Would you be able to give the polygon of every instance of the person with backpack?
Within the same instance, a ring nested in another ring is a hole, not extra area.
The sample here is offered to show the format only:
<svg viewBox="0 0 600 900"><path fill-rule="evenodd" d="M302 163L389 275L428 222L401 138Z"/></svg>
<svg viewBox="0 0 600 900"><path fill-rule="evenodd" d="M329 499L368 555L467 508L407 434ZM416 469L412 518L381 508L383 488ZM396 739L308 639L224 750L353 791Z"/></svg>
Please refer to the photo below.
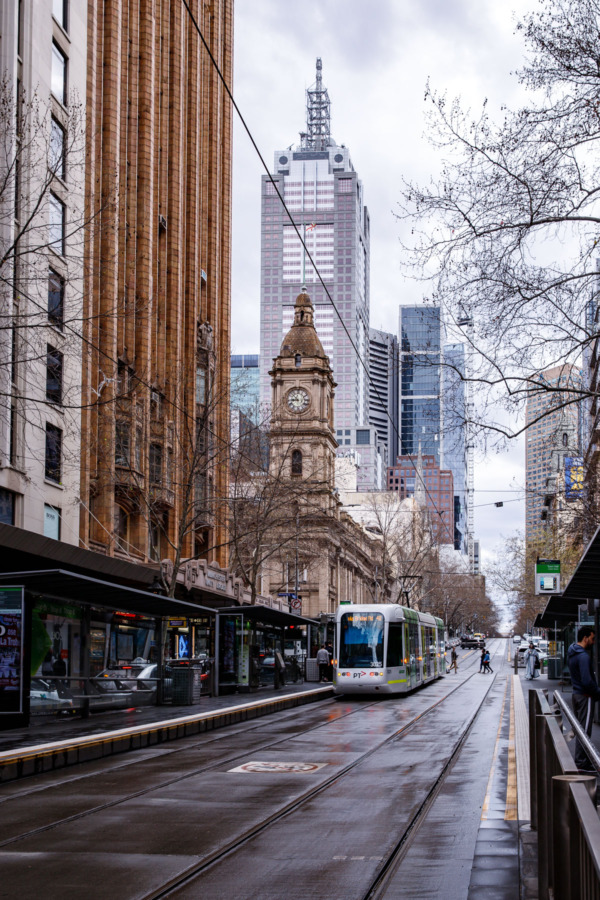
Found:
<svg viewBox="0 0 600 900"><path fill-rule="evenodd" d="M489 672L493 674L493 670L490 665L491 656L488 650L485 650L483 656L483 673Z"/></svg>

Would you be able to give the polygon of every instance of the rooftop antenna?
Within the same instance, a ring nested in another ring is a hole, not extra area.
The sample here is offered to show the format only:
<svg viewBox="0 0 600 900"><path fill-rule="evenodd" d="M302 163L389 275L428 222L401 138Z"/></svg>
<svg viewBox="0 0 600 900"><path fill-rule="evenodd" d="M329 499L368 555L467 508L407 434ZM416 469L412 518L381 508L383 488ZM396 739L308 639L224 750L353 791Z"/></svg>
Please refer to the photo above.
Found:
<svg viewBox="0 0 600 900"><path fill-rule="evenodd" d="M321 151L327 149L331 143L331 121L330 100L327 89L322 86L322 61L320 57L316 59L316 84L311 88L307 89L307 132L301 133L301 145L303 149Z"/></svg>

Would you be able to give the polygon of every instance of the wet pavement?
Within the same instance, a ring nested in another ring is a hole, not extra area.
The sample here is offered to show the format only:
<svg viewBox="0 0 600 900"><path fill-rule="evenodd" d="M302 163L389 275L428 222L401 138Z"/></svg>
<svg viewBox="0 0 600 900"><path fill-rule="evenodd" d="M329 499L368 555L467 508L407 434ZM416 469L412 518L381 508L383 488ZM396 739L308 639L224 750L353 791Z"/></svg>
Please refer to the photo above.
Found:
<svg viewBox="0 0 600 900"><path fill-rule="evenodd" d="M526 706L530 689L558 687L543 676L531 683L513 675L511 643L491 641L493 675L479 674L479 655L470 650L459 654L459 672L402 698L331 699L325 687L321 703L278 711L259 720L235 721L227 727L107 759L100 759L6 784L0 791L0 897L38 900L42 872L45 900L105 900L107 883L118 900L150 898L171 878L179 885L168 895L184 900L242 897L246 900L362 900L390 857L394 859L380 895L388 900L476 900L535 900L537 896L537 837L529 828ZM52 723L22 734L0 733L0 742L49 740L48 735L103 734L112 728L154 724L168 714L173 722L192 713L226 712L236 706L320 688L310 683L252 695L205 698L198 707L148 708L136 713L107 713L85 720Z"/></svg>

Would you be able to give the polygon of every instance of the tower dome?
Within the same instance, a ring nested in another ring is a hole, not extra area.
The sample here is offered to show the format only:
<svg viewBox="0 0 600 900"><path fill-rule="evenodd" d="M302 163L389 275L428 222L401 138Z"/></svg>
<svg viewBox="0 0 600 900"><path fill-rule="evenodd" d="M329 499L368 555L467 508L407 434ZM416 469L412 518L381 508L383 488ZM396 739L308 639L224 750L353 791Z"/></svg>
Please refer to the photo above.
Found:
<svg viewBox="0 0 600 900"><path fill-rule="evenodd" d="M314 309L308 294L304 289L295 300L294 323L282 342L279 356L284 357L293 357L299 354L305 357L318 357L323 359L327 358L314 326Z"/></svg>

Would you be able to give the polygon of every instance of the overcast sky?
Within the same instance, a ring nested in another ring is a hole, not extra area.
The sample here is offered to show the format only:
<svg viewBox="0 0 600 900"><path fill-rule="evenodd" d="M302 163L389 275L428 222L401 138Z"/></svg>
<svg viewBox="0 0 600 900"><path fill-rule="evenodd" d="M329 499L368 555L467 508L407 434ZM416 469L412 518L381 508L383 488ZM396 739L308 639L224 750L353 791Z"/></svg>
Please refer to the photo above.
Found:
<svg viewBox="0 0 600 900"><path fill-rule="evenodd" d="M350 0L307 0L294 4L280 0L235 0L234 97L270 169L275 151L299 142L299 132L305 128L305 89L314 83L316 56L323 60L323 81L331 98L332 134L336 141L347 146L363 186L371 221L371 325L396 333L399 303L422 301L424 285L404 280L400 273L400 226L394 216L402 178L425 181L440 169L440 156L427 144L424 95L427 79L434 88L462 98L463 105L477 111L487 97L489 112L499 120L502 105L517 106L522 95L514 72L523 63L524 45L515 30L516 19L538 5L534 0ZM260 278L260 162L236 116L234 127L232 332L232 353L259 352ZM507 502L523 495L509 492L523 485L524 450L522 440L506 452L476 459L475 534L481 541L484 562L501 545L501 538L524 526L524 502ZM503 500L505 507L481 506Z"/></svg>

